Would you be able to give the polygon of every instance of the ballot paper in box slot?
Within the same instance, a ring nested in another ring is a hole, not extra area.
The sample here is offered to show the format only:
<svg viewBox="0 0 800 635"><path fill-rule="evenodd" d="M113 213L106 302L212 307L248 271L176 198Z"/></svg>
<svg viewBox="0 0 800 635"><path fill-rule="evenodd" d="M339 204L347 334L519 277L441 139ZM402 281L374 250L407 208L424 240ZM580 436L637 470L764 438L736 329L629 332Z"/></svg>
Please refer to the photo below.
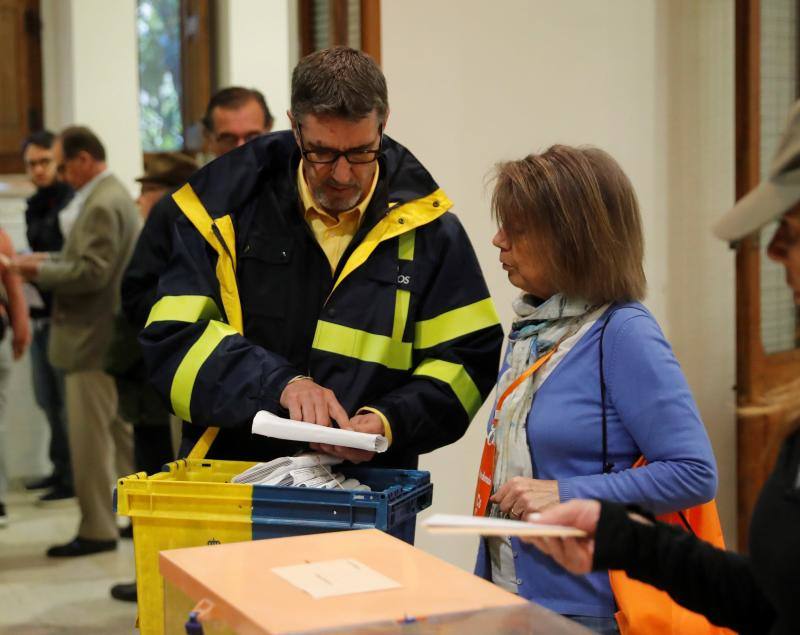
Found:
<svg viewBox="0 0 800 635"><path fill-rule="evenodd" d="M304 442L326 444L360 449L380 453L385 452L388 448L388 441L385 436L365 433L297 421L280 417L266 411L259 411L254 417L252 425L252 433L279 439Z"/></svg>

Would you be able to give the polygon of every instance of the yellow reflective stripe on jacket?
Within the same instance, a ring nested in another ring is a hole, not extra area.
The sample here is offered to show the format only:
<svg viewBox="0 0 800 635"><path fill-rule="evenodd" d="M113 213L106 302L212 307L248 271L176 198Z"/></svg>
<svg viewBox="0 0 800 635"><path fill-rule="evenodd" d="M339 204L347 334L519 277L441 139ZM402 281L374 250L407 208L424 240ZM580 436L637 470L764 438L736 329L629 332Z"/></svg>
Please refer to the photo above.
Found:
<svg viewBox="0 0 800 635"><path fill-rule="evenodd" d="M431 359L424 359L414 371L414 375L421 376L426 376L437 379L449 385L465 410L471 420L483 402L480 392L466 370L462 365L443 360Z"/></svg>
<svg viewBox="0 0 800 635"><path fill-rule="evenodd" d="M223 338L236 333L243 334L242 312L236 279L236 249L235 233L231 217L227 215L214 221L188 182L172 195L177 205L197 230L217 253L216 275L220 286L220 294L228 324L212 321L181 362L172 383L170 396L174 413L186 421L191 421L189 406L195 379L201 365ZM209 426L189 454L189 458L204 458L219 429Z"/></svg>
<svg viewBox="0 0 800 635"><path fill-rule="evenodd" d="M401 341L404 333L410 306L410 292L399 288L396 292L395 309L392 334L391 339Z"/></svg>
<svg viewBox="0 0 800 635"><path fill-rule="evenodd" d="M237 334L236 330L229 325L218 321L210 321L202 334L191 347L179 365L175 373L171 387L170 396L173 412L184 421L191 422L190 406L192 394L197 375L202 365L225 337Z"/></svg>
<svg viewBox="0 0 800 635"><path fill-rule="evenodd" d="M236 268L235 235L232 221L229 215L213 220L188 182L172 195L177 205L207 242L214 248L218 255L216 269L216 275L220 285L220 294L228 323L235 328L238 333L243 333L242 313L235 273Z"/></svg>
<svg viewBox="0 0 800 635"><path fill-rule="evenodd" d="M413 261L415 250L415 239L416 231L412 230L399 236L398 256L400 260Z"/></svg>
<svg viewBox="0 0 800 635"><path fill-rule="evenodd" d="M393 323L392 338L396 340L402 340L408 317L411 293L406 289L397 289L396 293L395 308ZM415 229L399 236L398 256L399 260L413 261L416 231Z"/></svg>
<svg viewBox="0 0 800 635"><path fill-rule="evenodd" d="M184 296L165 296L156 302L149 314L145 327L154 322L167 321L176 321L192 323L201 320L221 319L221 314L216 304L212 298L206 296L186 295Z"/></svg>
<svg viewBox="0 0 800 635"><path fill-rule="evenodd" d="M500 323L495 307L491 298L486 299L449 311L431 319L417 322L415 326L414 349L420 349L430 348L445 342Z"/></svg>
<svg viewBox="0 0 800 635"><path fill-rule="evenodd" d="M354 358L361 361L377 363L392 369L407 370L411 368L412 356L412 346L410 342L406 343L385 336L372 334L364 331L321 320L318 321L312 346L315 349Z"/></svg>
<svg viewBox="0 0 800 635"><path fill-rule="evenodd" d="M364 263L380 243L410 231L431 222L446 212L452 207L452 203L442 190L438 189L430 195L393 208L388 214L371 229L367 235L351 254L335 283L331 295L347 276Z"/></svg>

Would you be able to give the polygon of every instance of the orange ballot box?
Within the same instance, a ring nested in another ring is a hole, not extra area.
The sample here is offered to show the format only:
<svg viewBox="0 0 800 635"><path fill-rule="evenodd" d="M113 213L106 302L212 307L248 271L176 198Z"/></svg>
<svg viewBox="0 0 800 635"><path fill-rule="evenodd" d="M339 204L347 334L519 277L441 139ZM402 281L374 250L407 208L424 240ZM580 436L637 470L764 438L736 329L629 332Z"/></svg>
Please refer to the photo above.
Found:
<svg viewBox="0 0 800 635"><path fill-rule="evenodd" d="M182 634L190 611L199 603L205 634L230 633L253 635L273 635L402 623L489 609L531 606L524 600L379 530L368 529L163 551L160 555L160 569L165 581L165 634ZM534 607L557 626L570 625L567 621L539 607ZM577 628L550 632L579 633L586 632Z"/></svg>

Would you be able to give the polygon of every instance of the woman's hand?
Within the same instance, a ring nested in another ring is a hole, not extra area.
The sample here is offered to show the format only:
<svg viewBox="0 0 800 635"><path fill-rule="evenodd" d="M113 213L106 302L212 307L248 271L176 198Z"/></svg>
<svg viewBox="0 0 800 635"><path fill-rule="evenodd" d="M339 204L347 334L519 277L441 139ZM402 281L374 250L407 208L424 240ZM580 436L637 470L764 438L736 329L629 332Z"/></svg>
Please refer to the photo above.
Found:
<svg viewBox="0 0 800 635"><path fill-rule="evenodd" d="M554 480L548 480L532 479L518 476L509 480L491 497L491 501L499 506L502 512L515 520L526 516L531 513L538 512L548 507L559 503L558 481Z"/></svg>
<svg viewBox="0 0 800 635"><path fill-rule="evenodd" d="M600 503L595 500L573 500L549 508L536 517L528 519L541 524L563 525L580 529L587 533L587 538L529 537L521 537L522 541L536 546L539 550L548 555L573 574L586 574L592 570L595 542L594 538L600 514Z"/></svg>

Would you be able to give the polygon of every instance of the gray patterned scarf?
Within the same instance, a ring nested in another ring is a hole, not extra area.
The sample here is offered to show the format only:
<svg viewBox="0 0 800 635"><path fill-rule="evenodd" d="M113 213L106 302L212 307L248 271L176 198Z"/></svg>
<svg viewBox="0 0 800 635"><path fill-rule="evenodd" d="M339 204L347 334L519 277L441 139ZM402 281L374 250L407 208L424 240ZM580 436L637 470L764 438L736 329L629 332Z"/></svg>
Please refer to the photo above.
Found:
<svg viewBox="0 0 800 635"><path fill-rule="evenodd" d="M563 340L577 332L596 308L581 299L569 299L559 293L538 304L529 294L522 294L514 301L513 306L518 319L514 322L509 336L510 346L507 355L508 368L504 371L498 382L497 395L501 395L507 387L541 356L547 353ZM526 422L532 405L533 397L541 382L536 380L544 368L525 381L507 397L503 405L496 430L497 456L494 477L494 490L508 480L511 454L510 444L527 443ZM495 514L495 506L491 513Z"/></svg>

